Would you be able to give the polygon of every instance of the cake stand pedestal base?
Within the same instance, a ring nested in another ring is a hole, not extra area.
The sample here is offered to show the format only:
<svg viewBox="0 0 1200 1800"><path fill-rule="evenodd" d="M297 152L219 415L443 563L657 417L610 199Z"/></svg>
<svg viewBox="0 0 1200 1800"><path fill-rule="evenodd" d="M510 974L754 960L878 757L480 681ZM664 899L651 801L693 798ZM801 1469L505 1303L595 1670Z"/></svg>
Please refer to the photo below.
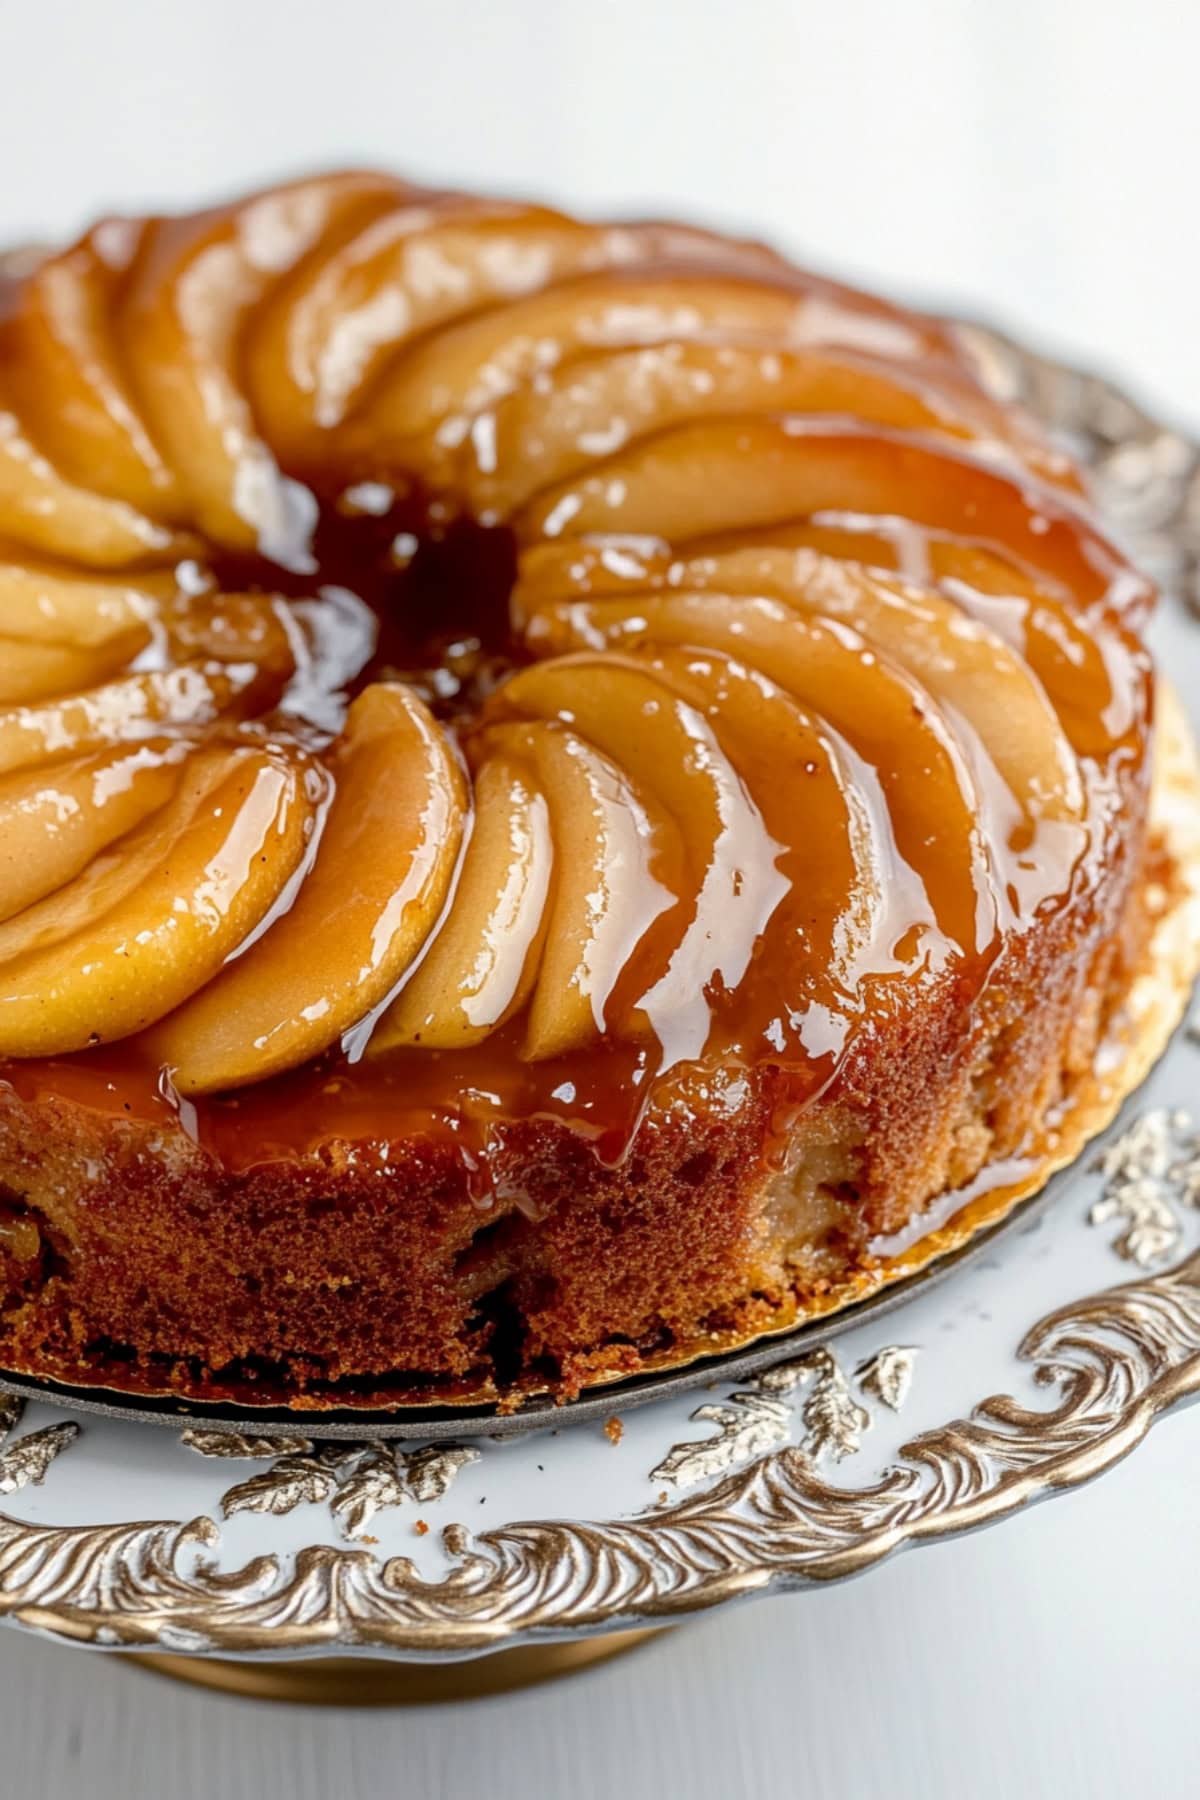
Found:
<svg viewBox="0 0 1200 1800"><path fill-rule="evenodd" d="M126 1658L141 1668L178 1681L246 1698L312 1705L373 1707L434 1704L498 1695L583 1670L630 1651L660 1634L660 1629L644 1628L568 1642L518 1647L455 1663L408 1663L353 1657L264 1662L138 1652Z"/></svg>

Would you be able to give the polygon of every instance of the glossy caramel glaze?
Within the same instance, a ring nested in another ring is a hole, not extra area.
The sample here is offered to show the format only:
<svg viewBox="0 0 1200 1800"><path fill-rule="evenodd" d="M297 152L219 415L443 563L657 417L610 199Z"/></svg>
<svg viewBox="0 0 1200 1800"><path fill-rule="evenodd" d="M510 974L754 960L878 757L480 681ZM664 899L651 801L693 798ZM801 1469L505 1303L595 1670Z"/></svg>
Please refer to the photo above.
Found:
<svg viewBox="0 0 1200 1800"><path fill-rule="evenodd" d="M1113 912L1103 891L1142 815L1152 677L1138 633L1152 592L1100 533L1070 463L984 390L955 329L801 273L765 249L666 224L595 226L544 209L416 190L381 176L314 179L189 219L107 222L0 292L0 1050L16 1094L182 1124L230 1168L304 1156L334 1139L370 1150L424 1135L455 1145L481 1200L514 1123L560 1120L616 1164L648 1109L735 1108L744 1071L778 1071L780 1133L885 1021L949 993L964 1019L987 990L1007 946L1058 915L1079 917L1075 955L1089 963Z"/></svg>

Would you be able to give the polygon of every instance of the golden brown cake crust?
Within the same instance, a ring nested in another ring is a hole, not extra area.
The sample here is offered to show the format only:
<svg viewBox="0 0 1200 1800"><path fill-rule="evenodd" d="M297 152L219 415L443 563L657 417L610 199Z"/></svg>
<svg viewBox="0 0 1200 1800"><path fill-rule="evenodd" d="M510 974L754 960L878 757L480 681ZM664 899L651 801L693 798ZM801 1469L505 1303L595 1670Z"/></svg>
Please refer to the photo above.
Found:
<svg viewBox="0 0 1200 1800"><path fill-rule="evenodd" d="M1072 1106L1130 987L1171 858L1146 836L1154 678L1140 635L1153 590L1102 536L1071 461L986 392L955 329L797 271L767 250L672 225L592 226L552 212L356 175L316 179L184 220L112 221L4 283L0 302L0 631L0 1368L127 1390L315 1407L557 1395L777 1328L878 1278L882 1247L944 1196L1037 1150L1053 1112Z"/></svg>

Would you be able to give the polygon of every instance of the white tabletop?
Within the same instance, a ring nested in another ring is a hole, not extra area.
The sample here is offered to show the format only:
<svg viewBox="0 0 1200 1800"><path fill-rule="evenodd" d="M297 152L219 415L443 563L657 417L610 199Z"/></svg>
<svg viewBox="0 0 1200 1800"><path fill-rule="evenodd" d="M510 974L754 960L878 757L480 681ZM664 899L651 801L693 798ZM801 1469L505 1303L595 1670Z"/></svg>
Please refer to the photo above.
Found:
<svg viewBox="0 0 1200 1800"><path fill-rule="evenodd" d="M213 0L179 9L154 0L21 6L3 5L0 242L63 232L104 207L188 200L299 167L377 161L432 178L540 193L600 210L691 212L771 235L837 270L1003 322L1121 373L1176 416L1200 418L1200 334L1196 330L1199 12L1174 0L914 0L886 9L875 0L599 0L551 7L540 0L449 0L417 8L380 0ZM386 1714L306 1713L193 1694L103 1657L0 1631L0 1793L44 1800L365 1800L400 1794L739 1800L775 1791L865 1799L1191 1795L1200 1580L1195 1538L1200 1412L1164 1422L1133 1458L1095 1485L972 1538L909 1554L853 1583L702 1619L603 1669L493 1702Z"/></svg>

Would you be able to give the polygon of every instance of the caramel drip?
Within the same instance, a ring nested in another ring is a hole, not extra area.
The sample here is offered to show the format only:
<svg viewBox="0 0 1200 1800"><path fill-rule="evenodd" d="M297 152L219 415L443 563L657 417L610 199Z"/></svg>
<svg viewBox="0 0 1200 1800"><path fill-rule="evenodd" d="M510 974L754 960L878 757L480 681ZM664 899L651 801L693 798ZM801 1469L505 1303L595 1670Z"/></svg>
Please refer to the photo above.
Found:
<svg viewBox="0 0 1200 1800"><path fill-rule="evenodd" d="M420 1133L450 1135L485 1184L490 1150L522 1118L555 1117L618 1156L647 1104L734 1101L739 1069L780 1067L798 1103L828 1085L861 1033L906 995L949 982L973 1002L1009 938L1102 881L1113 815L1143 787L1150 673L1137 633L1152 592L1097 529L1072 463L985 391L955 329L797 271L766 249L667 224L590 225L548 210L347 175L302 182L188 219L107 222L5 287L0 315L0 1055L15 1086L154 1116L168 1103L230 1163Z"/></svg>

